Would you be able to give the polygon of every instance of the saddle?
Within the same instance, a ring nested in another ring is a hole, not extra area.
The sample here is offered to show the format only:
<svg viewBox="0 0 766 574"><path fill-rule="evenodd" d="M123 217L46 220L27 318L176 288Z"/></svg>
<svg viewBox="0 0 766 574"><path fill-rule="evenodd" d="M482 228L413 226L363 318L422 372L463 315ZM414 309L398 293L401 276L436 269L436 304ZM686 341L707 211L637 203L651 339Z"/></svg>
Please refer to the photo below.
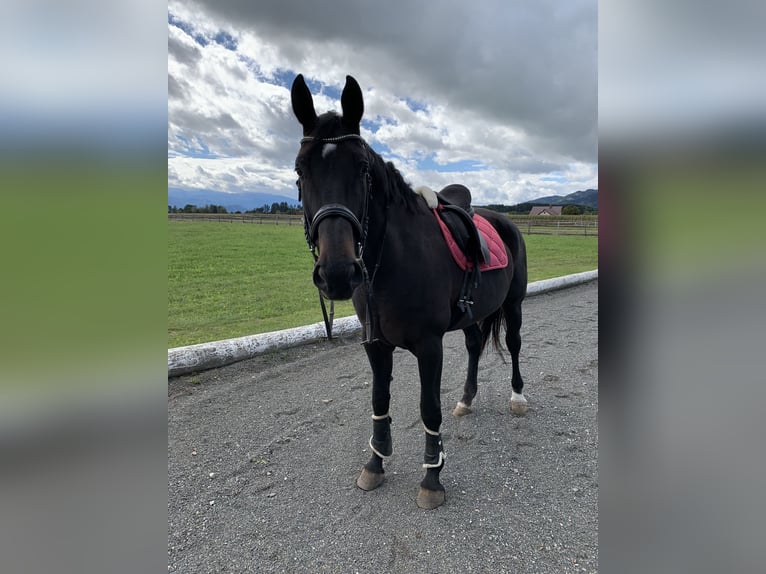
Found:
<svg viewBox="0 0 766 574"><path fill-rule="evenodd" d="M438 201L437 213L449 230L458 246L468 261L472 263L474 269L478 270L479 264L490 262L490 251L483 237L479 232L473 218L474 212L471 206L471 194L468 188L459 184L452 184L445 187L436 194Z"/></svg>
<svg viewBox="0 0 766 574"><path fill-rule="evenodd" d="M460 250L465 255L468 265L464 271L463 283L457 303L460 312L472 317L471 307L473 303L471 292L472 288L478 287L480 280L480 267L482 263L488 264L490 260L490 251L473 218L474 212L471 206L471 194L468 188L459 184L452 184L445 187L436 194L438 202L436 213L448 229ZM451 323L456 324L460 315L455 315Z"/></svg>

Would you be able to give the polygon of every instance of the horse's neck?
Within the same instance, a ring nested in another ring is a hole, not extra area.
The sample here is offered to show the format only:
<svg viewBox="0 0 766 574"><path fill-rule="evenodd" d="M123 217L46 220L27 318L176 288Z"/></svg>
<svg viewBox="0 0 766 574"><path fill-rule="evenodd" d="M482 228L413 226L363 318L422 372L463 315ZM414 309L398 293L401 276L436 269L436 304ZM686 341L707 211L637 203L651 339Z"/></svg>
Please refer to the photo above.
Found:
<svg viewBox="0 0 766 574"><path fill-rule="evenodd" d="M422 248L422 241L418 240L416 230L422 228L422 222L417 221L424 216L424 211L417 208L415 193L404 182L400 175L390 172L391 168L383 163L386 173L373 180L374 208L370 215L369 226L369 246L366 250L371 258L365 263L374 265L382 250L386 251L386 256L402 257L407 256L415 256L418 250ZM409 193L413 197L406 197Z"/></svg>

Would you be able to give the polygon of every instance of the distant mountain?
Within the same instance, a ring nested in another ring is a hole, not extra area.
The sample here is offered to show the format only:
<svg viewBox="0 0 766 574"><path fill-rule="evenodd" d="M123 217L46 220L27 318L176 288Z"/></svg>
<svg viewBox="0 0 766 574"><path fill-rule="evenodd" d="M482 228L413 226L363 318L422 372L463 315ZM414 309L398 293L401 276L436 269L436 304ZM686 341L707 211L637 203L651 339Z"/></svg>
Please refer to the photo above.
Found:
<svg viewBox="0 0 766 574"><path fill-rule="evenodd" d="M231 193L195 189L190 190L168 187L168 205L182 208L188 204L200 207L207 205L222 205L230 212L242 211L242 212L258 208L266 205L270 206L274 203L286 202L291 206L300 206L299 202L294 198L272 194L253 192Z"/></svg>
<svg viewBox="0 0 766 574"><path fill-rule="evenodd" d="M589 189L574 192L570 194L563 196L556 195L543 197L525 202L534 205L582 205L594 208L598 208L598 189Z"/></svg>

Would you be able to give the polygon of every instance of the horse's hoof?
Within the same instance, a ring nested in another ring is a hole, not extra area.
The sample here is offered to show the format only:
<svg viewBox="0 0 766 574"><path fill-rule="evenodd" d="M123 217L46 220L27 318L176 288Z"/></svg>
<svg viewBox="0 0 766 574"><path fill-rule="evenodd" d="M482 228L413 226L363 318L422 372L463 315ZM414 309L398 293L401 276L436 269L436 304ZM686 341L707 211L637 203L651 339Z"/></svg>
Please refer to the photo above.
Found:
<svg viewBox="0 0 766 574"><path fill-rule="evenodd" d="M374 473L369 471L364 467L356 482L357 487L363 490L368 491L374 490L382 484L384 480L384 473Z"/></svg>
<svg viewBox="0 0 766 574"><path fill-rule="evenodd" d="M472 412L472 409L467 405L466 405L461 401L459 401L456 406L452 412L453 416L460 417L464 416Z"/></svg>
<svg viewBox="0 0 766 574"><path fill-rule="evenodd" d="M430 510L441 506L446 501L446 495L444 490L431 490L420 487L419 490L416 501L418 507L425 510Z"/></svg>
<svg viewBox="0 0 766 574"><path fill-rule="evenodd" d="M521 400L511 400L511 409L512 413L519 415L523 415L527 413L528 408L528 404L525 398Z"/></svg>

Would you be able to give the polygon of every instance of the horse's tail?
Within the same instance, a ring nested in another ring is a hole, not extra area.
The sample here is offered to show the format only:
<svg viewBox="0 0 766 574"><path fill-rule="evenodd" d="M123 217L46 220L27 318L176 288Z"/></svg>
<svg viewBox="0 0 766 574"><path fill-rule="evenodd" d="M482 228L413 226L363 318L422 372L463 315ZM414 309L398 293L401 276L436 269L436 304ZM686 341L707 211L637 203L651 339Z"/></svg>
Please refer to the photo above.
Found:
<svg viewBox="0 0 766 574"><path fill-rule="evenodd" d="M503 307L501 307L481 321L480 325L482 337L481 342L481 353L483 353L490 338L493 340L493 346L498 353L503 357L500 334L501 328L506 324L506 319Z"/></svg>

